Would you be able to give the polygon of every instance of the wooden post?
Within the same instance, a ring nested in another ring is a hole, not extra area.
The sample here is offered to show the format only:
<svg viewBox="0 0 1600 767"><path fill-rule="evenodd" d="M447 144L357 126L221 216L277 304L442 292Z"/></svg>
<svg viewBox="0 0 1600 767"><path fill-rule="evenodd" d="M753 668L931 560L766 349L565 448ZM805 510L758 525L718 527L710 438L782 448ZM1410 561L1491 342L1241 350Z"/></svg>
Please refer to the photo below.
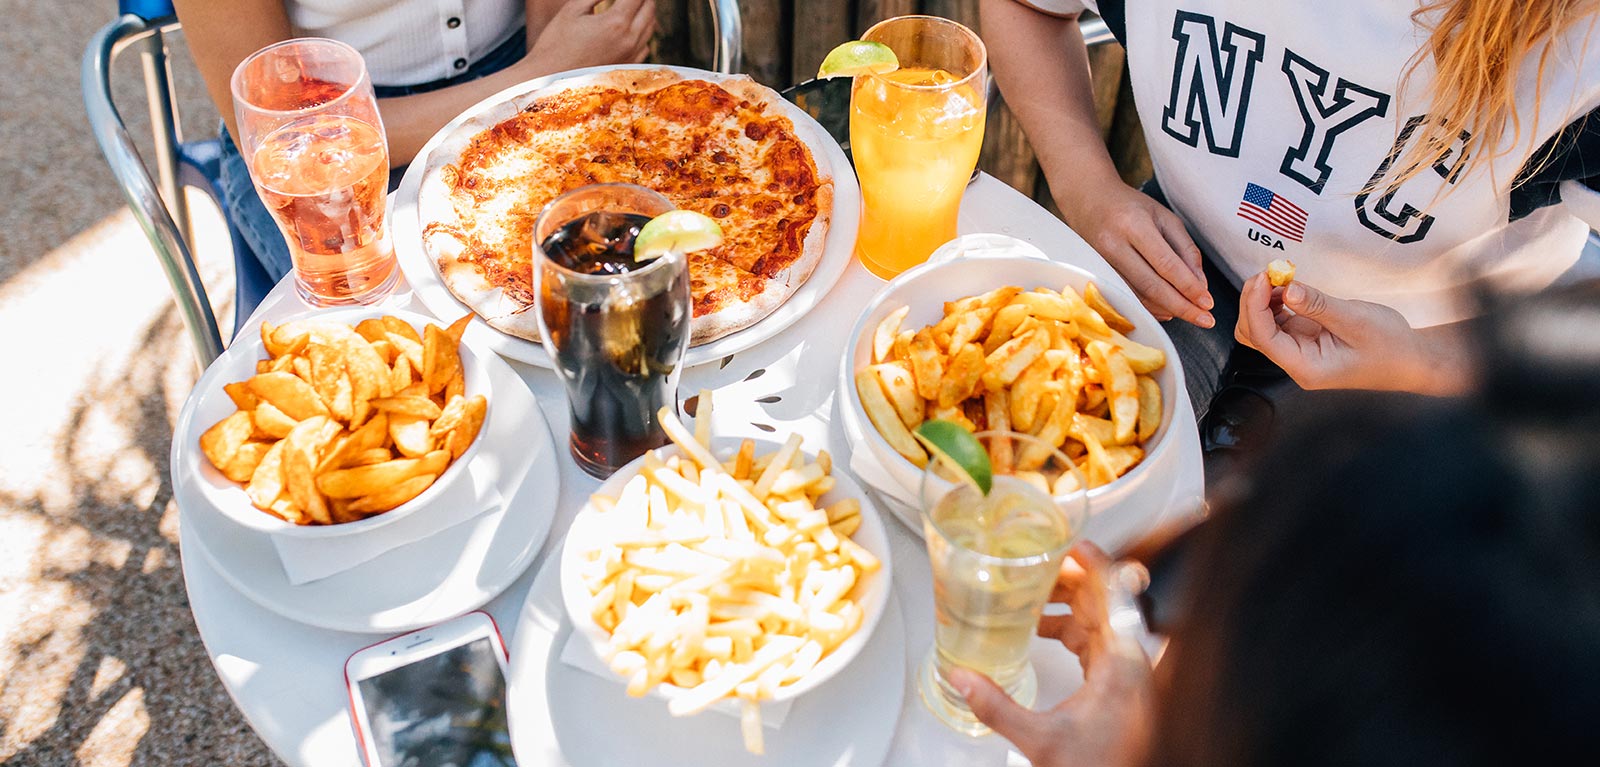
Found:
<svg viewBox="0 0 1600 767"><path fill-rule="evenodd" d="M742 15L744 72L763 84L780 90L793 84L790 78L790 26L788 22L787 3L782 0L740 0ZM713 40L709 9L705 0L688 0L688 9L693 35L691 40L698 66L709 68L713 57Z"/></svg>
<svg viewBox="0 0 1600 767"><path fill-rule="evenodd" d="M1140 186L1154 175L1140 120L1137 113L1129 81L1124 77L1121 83L1109 143L1109 150L1124 182L1134 186Z"/></svg>
<svg viewBox="0 0 1600 767"><path fill-rule="evenodd" d="M853 16L850 0L795 0L791 27L793 31L791 72L794 83L813 78L825 55L836 46L856 37L853 31Z"/></svg>
<svg viewBox="0 0 1600 767"><path fill-rule="evenodd" d="M1109 141L1123 82L1123 75L1126 58L1125 51L1120 44L1112 42L1096 46L1088 50L1092 77L1095 105L1102 139Z"/></svg>
<svg viewBox="0 0 1600 767"><path fill-rule="evenodd" d="M873 25L884 19L923 12L916 0L858 0L854 34L857 38Z"/></svg>
<svg viewBox="0 0 1600 767"><path fill-rule="evenodd" d="M693 65L688 42L689 30L686 3L691 2L701 2L701 0L657 0L657 25L652 44L651 62L661 64L687 66Z"/></svg>

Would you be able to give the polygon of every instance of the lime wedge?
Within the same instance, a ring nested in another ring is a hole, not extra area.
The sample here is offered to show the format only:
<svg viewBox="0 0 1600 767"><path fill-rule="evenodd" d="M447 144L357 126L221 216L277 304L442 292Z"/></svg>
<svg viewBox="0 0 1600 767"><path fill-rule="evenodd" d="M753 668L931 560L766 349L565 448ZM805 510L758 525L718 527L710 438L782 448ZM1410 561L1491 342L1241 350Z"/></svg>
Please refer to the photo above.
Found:
<svg viewBox="0 0 1600 767"><path fill-rule="evenodd" d="M819 68L817 78L824 79L843 76L850 77L866 73L883 74L895 71L900 67L895 52L882 43L856 40L844 43L835 48L827 55Z"/></svg>
<svg viewBox="0 0 1600 767"><path fill-rule="evenodd" d="M652 219L642 227L634 242L634 258L636 262L648 261L670 253L685 253L713 248L723 242L723 233L716 221L698 212L680 209L667 212Z"/></svg>
<svg viewBox="0 0 1600 767"><path fill-rule="evenodd" d="M988 453L973 433L959 424L948 420L936 419L922 422L913 434L933 455L936 461L942 460L959 470L964 477L985 495L989 493L993 480L991 460Z"/></svg>

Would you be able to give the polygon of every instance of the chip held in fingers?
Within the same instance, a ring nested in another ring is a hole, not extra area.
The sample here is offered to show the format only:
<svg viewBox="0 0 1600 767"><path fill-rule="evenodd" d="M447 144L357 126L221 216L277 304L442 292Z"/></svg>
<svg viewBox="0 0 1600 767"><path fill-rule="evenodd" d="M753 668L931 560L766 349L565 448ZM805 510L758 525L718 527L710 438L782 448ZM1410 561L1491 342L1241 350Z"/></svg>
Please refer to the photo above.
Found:
<svg viewBox="0 0 1600 767"><path fill-rule="evenodd" d="M1093 281L1080 294L1073 288L1007 286L945 303L941 320L922 328L906 321L909 306L892 310L872 334L872 364L856 368L854 384L867 419L895 452L916 466L925 466L929 455L911 434L925 420L946 419L972 431L1007 430L1027 433L1062 450L1080 465L1092 488L1113 482L1145 458L1145 444L1154 438L1163 415L1162 392L1153 375L1168 363L1164 351L1128 339L1135 324L1117 310ZM996 473L1026 472L1039 455L1007 452L990 456ZM889 340L908 335L909 344Z"/></svg>
<svg viewBox="0 0 1600 767"><path fill-rule="evenodd" d="M1284 259L1273 260L1268 264L1266 271L1270 284L1275 287L1285 287L1295 279L1296 268L1294 262Z"/></svg>
<svg viewBox="0 0 1600 767"><path fill-rule="evenodd" d="M477 438L486 417L487 399L482 395L467 396L459 348L466 317L446 328L428 324L420 331L396 316L366 318L354 326L313 317L277 325L262 323L261 335L267 358L258 362L255 376L223 386L237 410L208 428L198 440L202 452L217 471L242 486L254 507L296 525L325 525L351 522L396 508L426 491Z"/></svg>

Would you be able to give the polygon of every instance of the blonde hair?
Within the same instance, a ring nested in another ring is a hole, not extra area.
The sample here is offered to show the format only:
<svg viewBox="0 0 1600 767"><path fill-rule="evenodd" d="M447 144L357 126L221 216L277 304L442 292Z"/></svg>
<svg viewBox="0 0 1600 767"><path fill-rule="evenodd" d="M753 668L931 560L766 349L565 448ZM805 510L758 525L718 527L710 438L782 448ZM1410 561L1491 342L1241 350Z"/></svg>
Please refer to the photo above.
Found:
<svg viewBox="0 0 1600 767"><path fill-rule="evenodd" d="M1412 15L1413 22L1430 34L1406 70L1407 81L1428 57L1436 66L1427 120L1418 126L1419 137L1387 173L1370 181L1369 191L1397 186L1447 159L1462 131L1466 131L1465 163L1456 166L1455 174L1514 150L1524 138L1523 118L1517 111L1517 82L1532 51L1539 49L1534 106L1540 104L1546 67L1554 49L1552 41L1586 13L1594 0L1426 0ZM1526 127L1530 135L1537 132L1537 124Z"/></svg>

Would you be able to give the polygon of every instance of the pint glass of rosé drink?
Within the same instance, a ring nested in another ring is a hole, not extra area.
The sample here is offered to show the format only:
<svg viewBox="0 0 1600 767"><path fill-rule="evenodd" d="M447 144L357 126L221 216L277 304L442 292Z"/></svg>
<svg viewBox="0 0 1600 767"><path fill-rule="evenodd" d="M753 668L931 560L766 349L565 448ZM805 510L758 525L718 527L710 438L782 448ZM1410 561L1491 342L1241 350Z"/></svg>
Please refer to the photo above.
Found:
<svg viewBox="0 0 1600 767"><path fill-rule="evenodd" d="M360 53L342 42L317 38L301 38L273 44L247 57L235 70L231 82L238 128L238 145L249 166L256 189L284 233L293 262L296 285L302 298L315 305L372 303L385 297L397 281L398 267L384 228L389 165L386 140L370 78Z"/></svg>

